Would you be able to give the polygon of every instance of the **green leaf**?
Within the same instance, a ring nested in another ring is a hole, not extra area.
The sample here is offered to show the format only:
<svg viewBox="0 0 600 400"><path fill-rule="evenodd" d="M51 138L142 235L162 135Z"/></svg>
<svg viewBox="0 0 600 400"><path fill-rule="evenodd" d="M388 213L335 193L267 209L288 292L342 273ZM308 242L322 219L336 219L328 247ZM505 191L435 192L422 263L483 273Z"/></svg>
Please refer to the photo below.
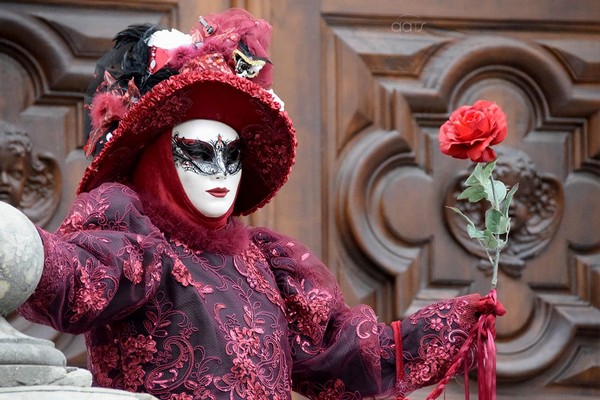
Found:
<svg viewBox="0 0 600 400"><path fill-rule="evenodd" d="M452 210L461 216L467 221L468 225L468 226L472 226L474 227L475 225L466 215L462 213L462 211L457 208L448 206L446 207Z"/></svg>
<svg viewBox="0 0 600 400"><path fill-rule="evenodd" d="M504 201L504 213L503 213L505 217L508 217L509 213L510 206L514 195L518 189L519 186L517 182L510 190L506 196L506 197Z"/></svg>
<svg viewBox="0 0 600 400"><path fill-rule="evenodd" d="M478 172L478 168L479 164L478 164L468 177L465 182L466 186L471 186L475 185L480 184L480 182Z"/></svg>
<svg viewBox="0 0 600 400"><path fill-rule="evenodd" d="M468 187L462 192L458 195L457 199L461 200L462 199L467 199L471 202L477 202L482 199L486 198L486 193L483 187L479 185Z"/></svg>
<svg viewBox="0 0 600 400"><path fill-rule="evenodd" d="M494 197L492 189L491 181L489 180L487 180L482 184L485 195L485 199L489 201L490 203L494 204L494 200L493 202Z"/></svg>
<svg viewBox="0 0 600 400"><path fill-rule="evenodd" d="M479 184L484 184L489 177L489 173L484 168L489 164L477 163L474 168L470 175L465 182L466 186L471 186Z"/></svg>
<svg viewBox="0 0 600 400"><path fill-rule="evenodd" d="M506 187L503 182L499 181L494 181L494 188L496 196L496 204L499 204L498 205L504 200L507 193L507 191Z"/></svg>
<svg viewBox="0 0 600 400"><path fill-rule="evenodd" d="M496 164L496 163L495 159L494 161L488 163L483 166L481 174L482 180L488 181L491 176Z"/></svg>
<svg viewBox="0 0 600 400"><path fill-rule="evenodd" d="M458 199L467 199L471 202L477 202L483 199L487 200L494 205L500 204L506 193L506 188L502 182L494 182L494 186L492 189L492 175L496 162L495 161L486 164L482 163L477 163L475 167L467 179L465 183L467 187L459 196Z"/></svg>
<svg viewBox="0 0 600 400"><path fill-rule="evenodd" d="M482 241L483 246L485 246L488 250L493 251L503 248L506 243L505 241L495 236L490 232L486 230L485 233L486 233L486 237Z"/></svg>
<svg viewBox="0 0 600 400"><path fill-rule="evenodd" d="M510 218L506 217L503 213L498 210L494 209L487 209L485 215L485 222L486 230L488 230L493 234L505 234L509 231L510 225Z"/></svg>
<svg viewBox="0 0 600 400"><path fill-rule="evenodd" d="M479 230L473 225L468 225L467 228L467 232L470 238L479 239L485 239L486 235L484 231Z"/></svg>

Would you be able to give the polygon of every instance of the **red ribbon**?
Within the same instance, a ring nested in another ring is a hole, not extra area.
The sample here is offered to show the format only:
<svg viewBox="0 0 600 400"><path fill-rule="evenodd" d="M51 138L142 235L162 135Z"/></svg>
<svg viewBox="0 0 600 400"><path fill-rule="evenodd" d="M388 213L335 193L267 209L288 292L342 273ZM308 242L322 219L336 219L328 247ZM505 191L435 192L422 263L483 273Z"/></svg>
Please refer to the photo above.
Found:
<svg viewBox="0 0 600 400"><path fill-rule="evenodd" d="M440 396L450 379L457 374L460 367L466 363L469 350L476 339L477 343L478 390L478 400L496 400L496 349L494 340L496 333L495 324L496 316L502 316L507 312L502 305L497 299L496 289L492 289L487 295L479 300L478 311L480 314L478 321L470 330L468 336L453 361L445 376L427 398L427 400L432 400L436 399ZM465 372L465 399L469 400L468 366L464 365Z"/></svg>
<svg viewBox="0 0 600 400"><path fill-rule="evenodd" d="M488 295L482 299L480 305L482 313L477 324L478 348L478 398L481 400L496 400L496 349L494 340L496 335L495 323L496 317L504 315L506 311L502 305L497 299L496 289L492 289Z"/></svg>
<svg viewBox="0 0 600 400"><path fill-rule="evenodd" d="M394 337L396 348L395 347L396 361L396 383L404 379L404 373L403 352L403 348L401 328L401 321L395 321L391 324L393 329Z"/></svg>
<svg viewBox="0 0 600 400"><path fill-rule="evenodd" d="M150 58L148 68L149 72L152 74L161 69L169 61L170 55L170 50L161 48L160 47L152 46L150 50Z"/></svg>

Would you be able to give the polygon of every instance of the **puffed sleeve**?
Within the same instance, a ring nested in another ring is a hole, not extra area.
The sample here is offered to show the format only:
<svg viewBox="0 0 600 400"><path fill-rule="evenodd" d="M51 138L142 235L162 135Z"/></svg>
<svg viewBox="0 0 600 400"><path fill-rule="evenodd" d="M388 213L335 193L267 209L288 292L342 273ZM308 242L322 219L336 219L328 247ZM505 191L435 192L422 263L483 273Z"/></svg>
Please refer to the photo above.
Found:
<svg viewBox="0 0 600 400"><path fill-rule="evenodd" d="M253 232L252 239L264 253L271 267L285 303L288 325L288 336L293 358L292 378L294 390L312 399L333 398L356 399L372 396L403 396L421 387L434 384L442 378L475 322L479 295L464 296L430 305L402 321L393 322L391 327L379 322L373 310L365 305L350 308L345 303L338 284L330 272L306 247L294 240L261 227ZM467 362L472 363L473 357L471 353Z"/></svg>
<svg viewBox="0 0 600 400"><path fill-rule="evenodd" d="M288 336L293 358L292 379L294 390L310 398L345 396L356 399L360 396L382 394L393 390L395 383L394 342L392 328L378 322L372 308L362 305L351 309L346 305L336 280L323 264L304 246L294 240L262 228L254 232L253 240L263 251L272 269L285 304L288 324Z"/></svg>
<svg viewBox="0 0 600 400"><path fill-rule="evenodd" d="M160 231L140 212L141 204L135 192L122 184L108 183L90 192L79 195L63 223L54 234L38 228L44 247L44 267L41 279L33 294L18 310L28 320L51 326L60 331L77 334L125 316L144 304L160 284L162 265L172 262L167 243Z"/></svg>

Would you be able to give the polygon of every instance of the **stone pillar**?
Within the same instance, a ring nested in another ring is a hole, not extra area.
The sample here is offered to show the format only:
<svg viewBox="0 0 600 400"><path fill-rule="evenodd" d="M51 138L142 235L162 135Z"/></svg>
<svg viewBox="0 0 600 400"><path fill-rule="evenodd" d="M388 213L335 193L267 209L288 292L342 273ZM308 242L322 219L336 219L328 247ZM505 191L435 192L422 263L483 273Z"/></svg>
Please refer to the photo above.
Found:
<svg viewBox="0 0 600 400"><path fill-rule="evenodd" d="M0 400L69 400L73 399L106 400L133 399L148 400L155 399L153 396L91 387L92 382L91 373L84 369L66 366L66 358L54 345L51 341L30 337L17 331L6 321L5 316L22 304L35 289L42 274L43 262L43 249L41 240L34 225L17 209L0 201Z"/></svg>

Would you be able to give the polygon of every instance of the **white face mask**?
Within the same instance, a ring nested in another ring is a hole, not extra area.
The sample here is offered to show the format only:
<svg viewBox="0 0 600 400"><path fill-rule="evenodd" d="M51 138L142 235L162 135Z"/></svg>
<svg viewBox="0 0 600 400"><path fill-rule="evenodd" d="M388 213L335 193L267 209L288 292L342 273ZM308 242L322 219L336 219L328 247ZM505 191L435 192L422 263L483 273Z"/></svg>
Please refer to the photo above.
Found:
<svg viewBox="0 0 600 400"><path fill-rule="evenodd" d="M228 125L212 120L197 119L184 122L174 127L172 132L173 154L176 170L185 192L193 205L205 216L215 218L225 215L231 208L235 200L242 174L241 167L241 151L239 137L236 131Z"/></svg>

